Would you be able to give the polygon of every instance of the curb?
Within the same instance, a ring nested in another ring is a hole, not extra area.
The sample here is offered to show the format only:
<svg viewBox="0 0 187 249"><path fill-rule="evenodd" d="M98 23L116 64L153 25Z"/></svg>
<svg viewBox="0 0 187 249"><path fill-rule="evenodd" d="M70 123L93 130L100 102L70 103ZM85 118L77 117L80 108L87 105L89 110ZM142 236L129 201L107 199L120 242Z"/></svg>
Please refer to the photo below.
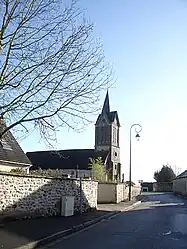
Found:
<svg viewBox="0 0 187 249"><path fill-rule="evenodd" d="M15 248L16 249L35 249L46 245L51 243L56 240L61 239L65 236L67 236L73 233L77 232L95 224L100 222L104 220L111 219L113 218L122 212L128 211L132 209L136 206L142 203L140 202L142 201L138 201L136 202L125 209L118 211L114 211L109 214L107 214L89 221L85 222L82 224L80 224L69 229L64 230L53 234L49 236L43 238L39 240L34 241L19 247Z"/></svg>
<svg viewBox="0 0 187 249"><path fill-rule="evenodd" d="M34 241L22 246L15 248L16 249L34 249L38 248L42 246L44 246L54 241L76 232L88 227L97 223L103 220L105 220L113 217L122 212L120 211L115 211L109 214L104 215L93 220L85 222L82 224L80 224L69 229L58 232L49 236L43 238L39 240Z"/></svg>

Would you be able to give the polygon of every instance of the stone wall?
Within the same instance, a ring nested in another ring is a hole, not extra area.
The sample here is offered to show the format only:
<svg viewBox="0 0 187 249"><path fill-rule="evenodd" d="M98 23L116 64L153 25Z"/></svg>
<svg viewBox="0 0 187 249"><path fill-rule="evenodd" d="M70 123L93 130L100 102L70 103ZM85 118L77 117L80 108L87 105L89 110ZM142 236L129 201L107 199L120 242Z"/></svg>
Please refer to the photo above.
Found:
<svg viewBox="0 0 187 249"><path fill-rule="evenodd" d="M17 211L28 212L36 216L51 216L60 214L61 198L62 196L67 195L74 196L75 200L74 211L76 212L80 211L80 185L79 180L71 179L65 179L45 177L33 176L22 176L0 173L0 214L2 214L13 211ZM93 181L87 180L82 180L82 211L84 211L97 208L97 189L98 183Z"/></svg>
<svg viewBox="0 0 187 249"><path fill-rule="evenodd" d="M98 186L98 203L118 203L120 202L128 199L129 188L124 184L122 183L99 183ZM140 194L141 189L140 186L135 186L131 188L132 198Z"/></svg>
<svg viewBox="0 0 187 249"><path fill-rule="evenodd" d="M156 182L154 183L153 184L153 191L156 192L172 192L173 184L169 182Z"/></svg>
<svg viewBox="0 0 187 249"><path fill-rule="evenodd" d="M125 184L116 184L116 203L118 203L127 199L128 197L128 190Z"/></svg>

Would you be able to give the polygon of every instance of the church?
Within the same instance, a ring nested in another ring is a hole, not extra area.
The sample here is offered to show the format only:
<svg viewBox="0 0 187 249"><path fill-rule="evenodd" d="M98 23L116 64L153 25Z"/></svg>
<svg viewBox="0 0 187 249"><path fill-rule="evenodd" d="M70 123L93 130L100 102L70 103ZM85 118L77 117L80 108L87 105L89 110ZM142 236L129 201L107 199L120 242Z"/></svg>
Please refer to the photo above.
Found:
<svg viewBox="0 0 187 249"><path fill-rule="evenodd" d="M109 173L109 180L120 181L121 179L120 149L119 142L119 136L120 124L118 115L117 111L110 111L109 95L107 91L102 110L97 119L95 125L95 149L83 149L61 150L40 151L28 152L26 153L32 164L31 170L42 169L57 169L62 170L63 173L71 175L71 177L91 177L91 169L89 168L89 164L90 158L96 158L101 157L105 168L106 168Z"/></svg>

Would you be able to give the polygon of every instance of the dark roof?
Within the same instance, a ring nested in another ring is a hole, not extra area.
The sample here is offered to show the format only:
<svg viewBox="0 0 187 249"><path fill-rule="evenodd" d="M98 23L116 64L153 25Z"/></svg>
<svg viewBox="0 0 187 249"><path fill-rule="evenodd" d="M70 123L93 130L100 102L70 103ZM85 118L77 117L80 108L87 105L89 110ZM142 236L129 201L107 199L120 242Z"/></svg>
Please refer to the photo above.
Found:
<svg viewBox="0 0 187 249"><path fill-rule="evenodd" d="M175 179L182 178L187 178L187 170L185 170L185 171L178 175Z"/></svg>
<svg viewBox="0 0 187 249"><path fill-rule="evenodd" d="M114 121L116 117L117 123L117 125L120 126L119 118L118 115L117 111L113 111L111 112L106 116L109 122L111 123L115 122ZM96 124L97 124L100 119L100 118L102 115L103 114L99 114L97 119Z"/></svg>
<svg viewBox="0 0 187 249"><path fill-rule="evenodd" d="M109 113L109 118L110 122L114 122L115 118L116 118L118 126L120 126L120 124L118 115L117 111L113 111Z"/></svg>
<svg viewBox="0 0 187 249"><path fill-rule="evenodd" d="M104 103L102 110L102 114L104 114L108 115L110 112L110 110L109 97L108 90L107 92Z"/></svg>
<svg viewBox="0 0 187 249"><path fill-rule="evenodd" d="M28 152L26 153L33 165L32 169L40 168L45 169L78 169L88 169L89 162L89 158L96 158L101 157L103 161L104 162L109 152L105 151L99 151L97 152L93 149L75 149L73 150L61 150L55 151L57 150L49 151L44 151Z"/></svg>
<svg viewBox="0 0 187 249"><path fill-rule="evenodd" d="M104 103L101 114L99 114L97 120L95 124L97 125L99 120L100 120L101 115L102 116L105 116L111 124L112 123L113 123L116 117L117 123L117 125L120 126L119 118L118 115L117 111L114 111L110 112L109 97L108 90L107 92Z"/></svg>
<svg viewBox="0 0 187 249"><path fill-rule="evenodd" d="M5 162L15 163L19 165L20 163L20 167L28 166L31 165L31 162L23 151L18 143L10 131L7 131L3 136L3 137L0 141L0 163L6 165L8 164Z"/></svg>

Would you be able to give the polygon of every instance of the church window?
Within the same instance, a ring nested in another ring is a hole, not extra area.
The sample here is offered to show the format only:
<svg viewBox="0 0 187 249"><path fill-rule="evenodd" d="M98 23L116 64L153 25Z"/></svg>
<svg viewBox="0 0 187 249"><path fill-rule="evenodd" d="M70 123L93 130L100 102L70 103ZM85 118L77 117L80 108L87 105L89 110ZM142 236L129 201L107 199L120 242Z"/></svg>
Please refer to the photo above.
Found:
<svg viewBox="0 0 187 249"><path fill-rule="evenodd" d="M101 127L97 127L96 130L96 140L98 144L101 144L101 134L100 136L101 132Z"/></svg>
<svg viewBox="0 0 187 249"><path fill-rule="evenodd" d="M104 144L109 140L108 136L109 132L109 127L105 126L101 126L103 127L100 127L100 130L99 139L102 145L103 144Z"/></svg>
<svg viewBox="0 0 187 249"><path fill-rule="evenodd" d="M117 145L119 145L119 129L117 129Z"/></svg>
<svg viewBox="0 0 187 249"><path fill-rule="evenodd" d="M101 139L101 143L105 142L104 141L104 127L101 127L101 134L100 132Z"/></svg>
<svg viewBox="0 0 187 249"><path fill-rule="evenodd" d="M115 127L113 127L113 142L116 143L117 141L117 131Z"/></svg>
<svg viewBox="0 0 187 249"><path fill-rule="evenodd" d="M105 137L105 141L108 142L109 140L109 127L106 127L106 130L105 128L106 132Z"/></svg>

